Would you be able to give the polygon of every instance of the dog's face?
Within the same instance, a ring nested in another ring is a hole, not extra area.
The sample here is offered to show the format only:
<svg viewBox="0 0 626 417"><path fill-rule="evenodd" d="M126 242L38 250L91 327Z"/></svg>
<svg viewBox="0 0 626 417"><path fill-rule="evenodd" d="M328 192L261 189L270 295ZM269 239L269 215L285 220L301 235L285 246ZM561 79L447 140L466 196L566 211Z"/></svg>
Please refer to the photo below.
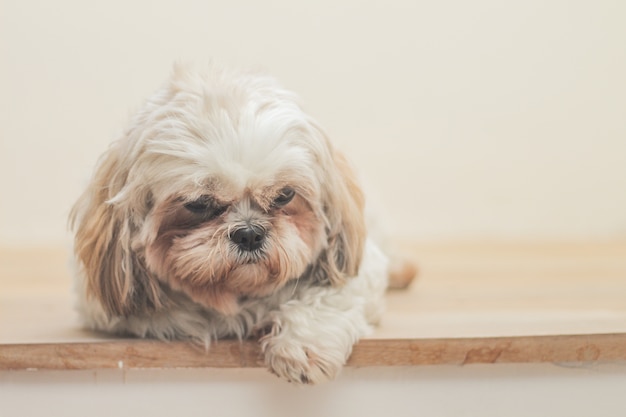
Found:
<svg viewBox="0 0 626 417"><path fill-rule="evenodd" d="M319 183L312 155L298 144L300 131L277 133L280 139L257 143L258 137L246 138L211 138L205 144L206 154L199 155L195 161L177 161L172 164L189 166L189 172L176 174L178 178L162 178L165 190L157 191L153 209L148 212L145 233L139 244L145 252L145 262L148 269L174 289L186 292L193 300L224 312L235 312L237 298L264 296L284 285L286 281L300 277L327 246L327 233ZM172 193L167 190L173 182L180 182ZM223 164L216 172L203 167L207 163L211 168ZM223 146L234 141L242 141L235 147Z"/></svg>
<svg viewBox="0 0 626 417"><path fill-rule="evenodd" d="M74 208L72 220L76 229L76 252L86 276L88 294L97 299L110 316L138 314L159 308L168 302L163 286L182 292L198 303L225 314L236 313L239 301L246 298L266 296L307 272L336 286L357 273L365 237L362 194L346 161L331 145L322 131L295 103L293 95L279 87L272 79L248 74L233 74L212 70L203 75L178 68L170 81L147 102L119 141L104 156L89 187Z"/></svg>

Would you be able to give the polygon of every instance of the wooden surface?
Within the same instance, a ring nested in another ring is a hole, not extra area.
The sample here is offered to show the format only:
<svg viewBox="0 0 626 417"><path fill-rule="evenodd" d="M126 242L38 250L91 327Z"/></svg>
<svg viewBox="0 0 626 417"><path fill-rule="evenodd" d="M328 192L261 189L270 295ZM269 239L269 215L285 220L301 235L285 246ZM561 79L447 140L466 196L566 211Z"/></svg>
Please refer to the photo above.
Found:
<svg viewBox="0 0 626 417"><path fill-rule="evenodd" d="M388 293L388 310L381 325L374 334L357 345L349 362L353 366L487 363L506 362L574 362L626 360L626 243L568 244L523 244L405 245L405 251L419 263L420 277L408 290ZM5 249L0 250L0 369L64 369L226 367L260 367L258 346L255 342L219 341L208 349L183 342L162 343L148 340L118 339L83 331L73 310L72 282L67 251L49 248L31 249Z"/></svg>

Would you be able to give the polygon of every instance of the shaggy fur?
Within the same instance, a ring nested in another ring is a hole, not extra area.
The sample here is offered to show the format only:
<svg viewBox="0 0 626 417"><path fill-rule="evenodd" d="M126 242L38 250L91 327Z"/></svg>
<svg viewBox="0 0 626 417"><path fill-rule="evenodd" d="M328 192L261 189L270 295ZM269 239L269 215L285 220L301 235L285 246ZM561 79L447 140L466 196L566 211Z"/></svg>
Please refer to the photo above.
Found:
<svg viewBox="0 0 626 417"><path fill-rule="evenodd" d="M78 281L81 314L88 328L115 333L162 339L190 339L208 342L225 337L247 338L258 334L268 370L295 383L315 383L334 377L350 355L352 347L380 317L387 280L387 259L368 237L363 216L364 198L351 168L314 120L301 110L294 96L267 76L209 68L205 71L176 67L167 83L144 104L120 139L105 152L88 187L74 207L70 220L75 233L75 253L79 268Z"/></svg>

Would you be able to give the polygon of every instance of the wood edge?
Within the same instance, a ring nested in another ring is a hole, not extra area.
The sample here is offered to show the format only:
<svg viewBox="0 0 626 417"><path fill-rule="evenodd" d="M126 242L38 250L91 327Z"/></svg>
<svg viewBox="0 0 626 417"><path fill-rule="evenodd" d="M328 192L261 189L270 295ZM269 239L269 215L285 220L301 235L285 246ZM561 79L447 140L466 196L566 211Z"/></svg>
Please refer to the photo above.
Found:
<svg viewBox="0 0 626 417"><path fill-rule="evenodd" d="M354 366L396 366L489 364L498 363L533 363L604 362L626 360L626 333L616 334L597 334L529 336L475 338L421 339L401 339L389 340L382 343L378 340L362 340L356 347L347 365Z"/></svg>
<svg viewBox="0 0 626 417"><path fill-rule="evenodd" d="M452 365L506 363L529 363L606 362L626 360L626 333L613 334L527 336L480 338L419 339L363 339L355 347L346 365L356 367L385 366ZM225 340L216 342L208 348L187 342L163 342L147 340L120 340L86 343L8 344L0 345L0 370L82 370L115 369L128 370L139 369L214 368L253 368L264 367L259 345L252 341Z"/></svg>

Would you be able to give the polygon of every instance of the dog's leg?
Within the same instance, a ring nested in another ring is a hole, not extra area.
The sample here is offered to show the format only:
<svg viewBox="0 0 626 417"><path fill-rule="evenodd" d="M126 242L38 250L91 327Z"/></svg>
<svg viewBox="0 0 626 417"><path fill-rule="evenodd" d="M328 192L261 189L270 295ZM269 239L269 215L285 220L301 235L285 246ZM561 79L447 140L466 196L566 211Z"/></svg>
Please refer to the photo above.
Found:
<svg viewBox="0 0 626 417"><path fill-rule="evenodd" d="M271 314L267 333L260 341L266 365L270 371L291 382L315 384L335 377L350 355L353 345L362 337L370 333L371 325L377 323L383 310L384 294L387 284L387 259L373 244L367 243L364 259L358 276L353 278L342 288L315 286L303 290L298 298L287 302Z"/></svg>

